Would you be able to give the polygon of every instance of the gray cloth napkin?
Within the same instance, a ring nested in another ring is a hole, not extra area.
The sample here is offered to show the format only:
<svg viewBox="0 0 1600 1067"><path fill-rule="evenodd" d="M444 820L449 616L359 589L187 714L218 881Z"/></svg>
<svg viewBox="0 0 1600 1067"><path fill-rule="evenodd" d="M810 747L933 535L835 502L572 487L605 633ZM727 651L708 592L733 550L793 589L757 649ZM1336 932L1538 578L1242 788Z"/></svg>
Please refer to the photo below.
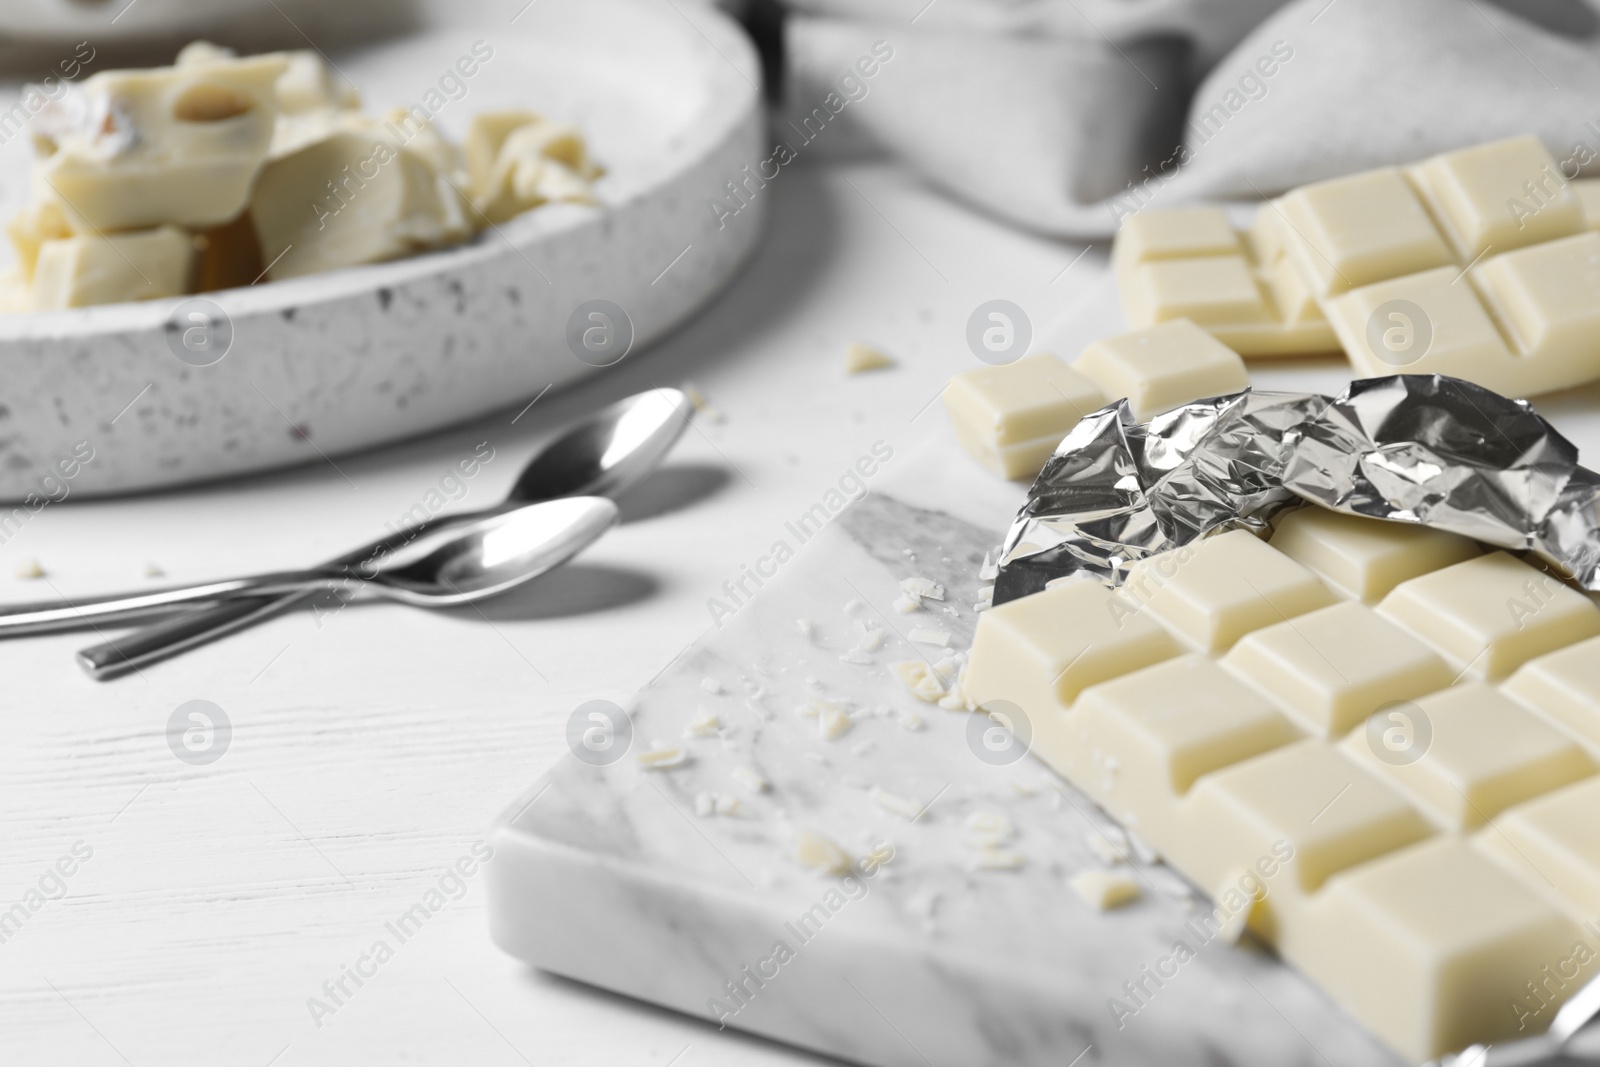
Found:
<svg viewBox="0 0 1600 1067"><path fill-rule="evenodd" d="M1067 238L1104 239L1133 211L1206 199L1253 199L1363 168L1406 162L1450 148L1528 132L1540 135L1570 173L1600 173L1600 17L1582 0L1520 0L1511 11L1485 0L946 0L791 0L784 45L785 82L774 132L779 163L867 151L892 153L947 191L1023 226Z"/></svg>

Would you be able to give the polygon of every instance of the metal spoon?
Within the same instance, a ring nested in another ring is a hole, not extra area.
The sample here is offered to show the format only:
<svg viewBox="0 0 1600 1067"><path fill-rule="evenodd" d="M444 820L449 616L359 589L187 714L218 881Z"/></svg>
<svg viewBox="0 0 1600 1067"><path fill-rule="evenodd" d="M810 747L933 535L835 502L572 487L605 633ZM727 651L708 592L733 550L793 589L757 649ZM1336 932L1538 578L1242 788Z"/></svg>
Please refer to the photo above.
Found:
<svg viewBox="0 0 1600 1067"><path fill-rule="evenodd" d="M166 589L132 596L98 598L68 606L23 605L0 609L0 632L8 636L78 628L148 614L152 609L250 594L298 594L352 582L385 598L419 606L440 607L470 602L504 592L562 564L605 532L617 520L617 505L604 497L578 497L528 505L452 527L449 533L429 541L429 551L406 562L384 557L361 569L335 563L299 571L282 571Z"/></svg>
<svg viewBox="0 0 1600 1067"><path fill-rule="evenodd" d="M692 414L692 403L680 389L659 388L618 401L560 433L531 458L513 486L505 503L482 511L447 516L376 541L329 562L346 568L386 553L416 547L415 541L431 545L433 538L459 524L502 513L521 504L577 495L617 494L655 468L683 433ZM235 599L151 625L120 638L83 649L76 658L85 671L98 680L106 680L246 628L304 601L305 592L270 598L257 596Z"/></svg>

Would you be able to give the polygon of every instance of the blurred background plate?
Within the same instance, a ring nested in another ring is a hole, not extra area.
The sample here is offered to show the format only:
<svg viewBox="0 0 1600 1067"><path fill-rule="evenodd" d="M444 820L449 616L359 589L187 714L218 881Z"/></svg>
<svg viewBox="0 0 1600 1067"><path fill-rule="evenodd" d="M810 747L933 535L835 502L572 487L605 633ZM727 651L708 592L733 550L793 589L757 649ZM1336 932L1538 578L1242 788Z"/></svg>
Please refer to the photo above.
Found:
<svg viewBox="0 0 1600 1067"><path fill-rule="evenodd" d="M13 37L37 40L75 36L97 42L196 31L224 26L244 15L271 9L274 2L286 3L292 8L307 9L306 0L11 0L0 7L0 33Z"/></svg>
<svg viewBox="0 0 1600 1067"><path fill-rule="evenodd" d="M533 399L546 389L594 372L632 340L626 359L687 317L725 284L758 239L767 203L758 194L733 218L707 208L759 153L764 127L758 62L738 26L712 9L664 0L544 0L504 4L467 1L448 5L396 6L374 25L396 35L376 44L350 46L345 35L268 11L284 31L273 47L319 46L361 90L369 113L421 101L478 41L494 49L464 93L436 110L435 123L456 138L476 111L517 105L579 124L608 173L597 186L603 208L549 205L486 232L468 246L398 261L204 295L224 313L212 329L213 353L226 343L227 356L207 367L178 359L195 297L0 318L0 499L22 499L85 441L95 456L73 479L73 491L92 495L146 489L295 464L408 437ZM0 131L0 213L7 217L26 201L31 155L26 137ZM610 348L580 359L569 341L569 322L606 327L583 307L593 301L609 301ZM178 39L139 44L157 56L102 48L90 71L133 60L167 62ZM262 37L234 28L211 36L256 51ZM20 81L0 96L1 111L18 97ZM48 68L51 54L41 45L28 53Z"/></svg>

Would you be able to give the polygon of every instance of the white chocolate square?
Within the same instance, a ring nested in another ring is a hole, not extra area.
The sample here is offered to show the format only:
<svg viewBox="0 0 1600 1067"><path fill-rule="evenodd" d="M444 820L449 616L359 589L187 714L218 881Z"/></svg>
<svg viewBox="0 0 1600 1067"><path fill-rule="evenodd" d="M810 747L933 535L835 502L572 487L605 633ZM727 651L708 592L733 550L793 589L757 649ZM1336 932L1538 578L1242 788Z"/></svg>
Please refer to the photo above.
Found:
<svg viewBox="0 0 1600 1067"><path fill-rule="evenodd" d="M1159 260L1139 265L1125 275L1124 296L1130 307L1129 321L1147 326L1186 318L1204 326L1240 323L1262 324L1271 320L1271 313L1253 272L1242 254Z"/></svg>
<svg viewBox="0 0 1600 1067"><path fill-rule="evenodd" d="M1488 827L1474 836L1473 844L1519 876L1537 891L1555 890L1552 899L1571 913L1589 920L1600 915L1600 818L1600 779L1590 778L1545 794L1499 813Z"/></svg>
<svg viewBox="0 0 1600 1067"><path fill-rule="evenodd" d="M1106 403L1096 386L1051 354L1028 356L1009 364L974 369L952 377L943 394L944 405L963 448L993 473L1007 479L1034 477L1067 432L1083 417Z"/></svg>
<svg viewBox="0 0 1600 1067"><path fill-rule="evenodd" d="M1477 544L1466 537L1426 527L1344 514L1319 507L1305 507L1289 513L1279 520L1268 543L1318 574L1325 581L1343 593L1369 604L1379 601L1401 582L1481 554Z"/></svg>
<svg viewBox="0 0 1600 1067"><path fill-rule="evenodd" d="M1286 195L1277 205L1288 221L1284 231L1290 258L1319 296L1327 297L1382 280L1451 264L1453 255L1414 192L1398 170L1385 168L1304 186Z"/></svg>
<svg viewBox="0 0 1600 1067"><path fill-rule="evenodd" d="M1294 850L1284 874L1303 893L1313 893L1332 875L1432 834L1433 828L1399 792L1323 741L1307 740L1285 746L1205 776L1196 782L1184 806L1193 839L1168 848L1187 860L1182 869L1201 885L1219 885L1235 871L1252 866L1260 856L1273 854L1274 842L1287 842Z"/></svg>
<svg viewBox="0 0 1600 1067"><path fill-rule="evenodd" d="M1242 390L1250 383L1241 357L1192 322L1182 319L1108 338L1090 345L1072 367L1093 383L1107 399L1128 398L1135 417L1140 421L1193 400Z"/></svg>
<svg viewBox="0 0 1600 1067"><path fill-rule="evenodd" d="M1239 239L1222 208L1191 208L1156 212L1140 212L1126 219L1115 236L1115 251L1119 261L1136 264L1159 259L1238 254L1241 250Z"/></svg>
<svg viewBox="0 0 1600 1067"><path fill-rule="evenodd" d="M1600 638L1591 638L1531 660L1519 668L1503 685L1503 691L1517 701L1565 729L1592 752L1600 753Z"/></svg>
<svg viewBox="0 0 1600 1067"><path fill-rule="evenodd" d="M980 706L995 700L1008 700L1034 719L1066 709L1083 688L1179 654L1180 649L1153 619L1126 610L1109 589L1090 579L1068 582L989 609L980 616L962 686L968 698Z"/></svg>
<svg viewBox="0 0 1600 1067"><path fill-rule="evenodd" d="M1504 678L1527 660L1600 633L1600 608L1553 576L1498 551L1438 570L1398 585L1378 606L1379 613L1406 628L1443 654L1453 668L1474 678L1493 680Z"/></svg>
<svg viewBox="0 0 1600 1067"><path fill-rule="evenodd" d="M1410 1062L1432 1059L1475 1042L1497 1042L1520 1037L1518 1015L1508 1006L1530 996L1523 984L1538 977L1541 967L1569 956L1582 933L1576 924L1457 837L1443 836L1406 848L1330 879L1291 958L1339 1001ZM1545 1027L1554 1010L1547 1010L1530 1025L1529 1034Z"/></svg>
<svg viewBox="0 0 1600 1067"><path fill-rule="evenodd" d="M1238 530L1210 537L1197 544L1134 563L1118 595L1137 610L1148 613L1200 650L1215 654L1223 652L1247 632L1330 604L1336 597L1312 572L1246 531Z"/></svg>
<svg viewBox="0 0 1600 1067"><path fill-rule="evenodd" d="M1362 287L1330 300L1324 311L1356 370L1364 376L1384 376L1399 373L1439 373L1461 377L1512 395L1520 395L1530 367L1511 351L1469 280L1458 267L1444 267Z"/></svg>
<svg viewBox="0 0 1600 1067"><path fill-rule="evenodd" d="M1270 702L1219 668L1209 657L1189 654L1154 665L1084 690L1075 707L1095 748L1115 761L1114 784L1108 796L1126 796L1129 790L1157 795L1140 797L1128 811L1183 795L1200 776L1296 740L1301 735Z"/></svg>
<svg viewBox="0 0 1600 1067"><path fill-rule="evenodd" d="M1467 683L1418 698L1395 708L1412 720L1398 725L1411 731L1410 746L1396 754L1382 741L1382 731L1391 727L1386 720L1373 729L1352 732L1342 744L1346 752L1392 781L1430 814L1454 831L1476 829L1509 806L1594 774L1595 766L1572 739L1484 683Z"/></svg>
<svg viewBox="0 0 1600 1067"><path fill-rule="evenodd" d="M1577 233L1584 228L1582 207L1561 173L1558 163L1536 136L1526 135L1442 154L1413 167L1408 175L1449 237L1460 262L1463 266L1490 250L1500 253Z"/></svg>
<svg viewBox="0 0 1600 1067"><path fill-rule="evenodd" d="M1584 372L1586 377L1600 376L1600 266L1600 233L1589 232L1536 245L1487 259L1473 271L1473 279L1488 306L1504 326L1514 349L1527 361L1558 361Z"/></svg>
<svg viewBox="0 0 1600 1067"><path fill-rule="evenodd" d="M1450 685L1454 674L1441 658L1420 641L1360 603L1344 602L1304 614L1244 635L1223 660L1227 667L1268 693L1294 714L1299 724L1317 737L1340 738L1386 703L1418 697Z"/></svg>
<svg viewBox="0 0 1600 1067"><path fill-rule="evenodd" d="M101 236L92 234L44 241L39 250L30 292L30 309L42 311L169 297L188 292L196 255L192 237L174 226L150 230Z"/></svg>

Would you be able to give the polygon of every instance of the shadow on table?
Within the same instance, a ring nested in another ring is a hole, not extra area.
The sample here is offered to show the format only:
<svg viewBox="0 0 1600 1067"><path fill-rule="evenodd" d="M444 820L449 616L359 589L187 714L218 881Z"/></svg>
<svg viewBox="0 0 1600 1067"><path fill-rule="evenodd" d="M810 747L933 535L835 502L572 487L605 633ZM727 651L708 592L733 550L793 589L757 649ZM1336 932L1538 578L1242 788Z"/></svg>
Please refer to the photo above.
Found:
<svg viewBox="0 0 1600 1067"><path fill-rule="evenodd" d="M652 473L643 481L617 497L621 522L628 523L647 520L692 506L718 493L730 481L731 475L727 468L706 464L686 464L667 465Z"/></svg>
<svg viewBox="0 0 1600 1067"><path fill-rule="evenodd" d="M608 565L575 562L566 565L525 585L479 604L440 610L465 620L503 622L563 618L620 608L644 601L658 593L659 583L655 577L642 571Z"/></svg>

